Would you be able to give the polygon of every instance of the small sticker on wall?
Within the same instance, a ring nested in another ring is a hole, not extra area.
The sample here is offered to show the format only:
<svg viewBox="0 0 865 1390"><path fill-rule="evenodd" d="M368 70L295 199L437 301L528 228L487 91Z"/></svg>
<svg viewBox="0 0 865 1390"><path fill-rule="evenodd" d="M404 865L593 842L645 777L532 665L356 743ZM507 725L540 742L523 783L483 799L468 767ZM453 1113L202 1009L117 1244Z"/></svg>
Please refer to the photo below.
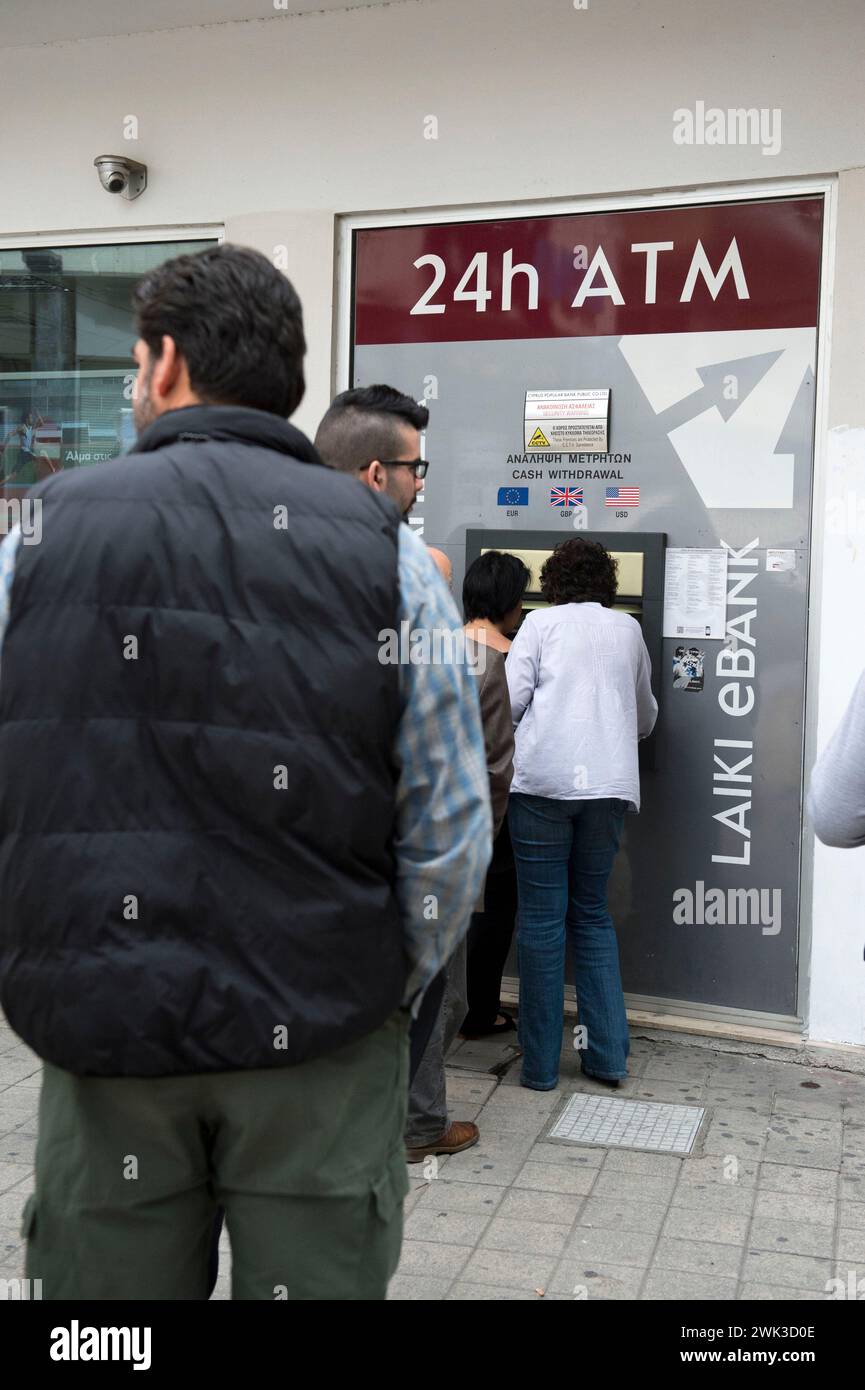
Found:
<svg viewBox="0 0 865 1390"><path fill-rule="evenodd" d="M702 691L704 683L704 652L695 647L678 646L675 650L673 664L673 688L688 691Z"/></svg>
<svg viewBox="0 0 865 1390"><path fill-rule="evenodd" d="M796 551L791 549L777 549L767 548L766 555L766 570L775 572L794 571L796 564Z"/></svg>

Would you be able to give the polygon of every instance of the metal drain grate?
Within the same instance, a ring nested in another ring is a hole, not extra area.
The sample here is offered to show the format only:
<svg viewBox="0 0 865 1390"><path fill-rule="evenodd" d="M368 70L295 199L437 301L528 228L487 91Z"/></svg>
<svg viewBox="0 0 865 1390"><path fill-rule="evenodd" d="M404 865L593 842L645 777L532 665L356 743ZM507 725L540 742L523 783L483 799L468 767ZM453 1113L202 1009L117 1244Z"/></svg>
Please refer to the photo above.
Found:
<svg viewBox="0 0 865 1390"><path fill-rule="evenodd" d="M700 1107L634 1101L581 1094L573 1095L549 1133L549 1137L575 1143L685 1154L690 1153L705 1110Z"/></svg>

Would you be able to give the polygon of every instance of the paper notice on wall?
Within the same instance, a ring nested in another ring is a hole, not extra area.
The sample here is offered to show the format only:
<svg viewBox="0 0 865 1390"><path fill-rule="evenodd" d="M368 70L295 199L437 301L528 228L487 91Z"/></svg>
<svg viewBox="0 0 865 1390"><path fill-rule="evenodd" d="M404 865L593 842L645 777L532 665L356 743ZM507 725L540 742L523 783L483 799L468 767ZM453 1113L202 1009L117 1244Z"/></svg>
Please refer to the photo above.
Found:
<svg viewBox="0 0 865 1390"><path fill-rule="evenodd" d="M668 548L666 554L663 637L681 638L724 639L726 626L727 572L727 553L726 549Z"/></svg>
<svg viewBox="0 0 865 1390"><path fill-rule="evenodd" d="M794 571L796 563L796 552L792 549L767 548L765 565L766 571L777 572Z"/></svg>
<svg viewBox="0 0 865 1390"><path fill-rule="evenodd" d="M608 449L608 432L610 388L598 389L548 390L527 391L525 399L524 430L525 450L535 452L546 450L560 452L606 453Z"/></svg>

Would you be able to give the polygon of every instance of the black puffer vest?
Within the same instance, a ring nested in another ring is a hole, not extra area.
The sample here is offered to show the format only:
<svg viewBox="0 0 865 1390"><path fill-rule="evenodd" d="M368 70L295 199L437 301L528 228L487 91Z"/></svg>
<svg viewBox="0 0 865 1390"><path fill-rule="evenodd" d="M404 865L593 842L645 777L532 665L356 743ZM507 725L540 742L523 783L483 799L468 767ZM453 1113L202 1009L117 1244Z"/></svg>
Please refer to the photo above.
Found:
<svg viewBox="0 0 865 1390"><path fill-rule="evenodd" d="M40 1056L76 1074L154 1076L288 1065L325 1054L375 1029L399 1006L406 970L393 879L394 735L400 709L397 667L379 662L379 631L398 627L397 511L354 480L324 467L303 435L278 417L243 408L201 406L164 414L144 432L133 455L41 483L43 541L19 547L0 673L0 1000L12 1027Z"/></svg>

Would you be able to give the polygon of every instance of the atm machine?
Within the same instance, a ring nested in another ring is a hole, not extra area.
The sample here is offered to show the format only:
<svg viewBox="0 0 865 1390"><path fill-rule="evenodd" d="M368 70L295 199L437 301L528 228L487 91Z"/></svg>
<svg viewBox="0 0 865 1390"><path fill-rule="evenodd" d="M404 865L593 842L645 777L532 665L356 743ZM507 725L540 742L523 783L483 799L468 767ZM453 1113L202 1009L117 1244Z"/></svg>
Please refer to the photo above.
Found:
<svg viewBox="0 0 865 1390"><path fill-rule="evenodd" d="M798 968L808 596L820 276L826 243L821 191L761 196L732 188L720 193L598 209L576 202L494 212L486 208L367 215L344 219L341 247L344 384L391 383L429 406L426 484L408 521L453 561L457 599L464 566L490 547L522 555L533 576L527 607L542 604L537 577L547 553L574 534L600 540L620 561L617 603L641 622L660 718L640 754L641 813L628 815L609 888L627 1000L632 1010L787 1031L801 1021ZM723 921L695 909L685 921L676 910L684 892L696 906L707 893L727 904ZM752 904L740 919L730 915L739 900ZM778 898L780 914L753 907ZM664 629L664 571L670 599Z"/></svg>

